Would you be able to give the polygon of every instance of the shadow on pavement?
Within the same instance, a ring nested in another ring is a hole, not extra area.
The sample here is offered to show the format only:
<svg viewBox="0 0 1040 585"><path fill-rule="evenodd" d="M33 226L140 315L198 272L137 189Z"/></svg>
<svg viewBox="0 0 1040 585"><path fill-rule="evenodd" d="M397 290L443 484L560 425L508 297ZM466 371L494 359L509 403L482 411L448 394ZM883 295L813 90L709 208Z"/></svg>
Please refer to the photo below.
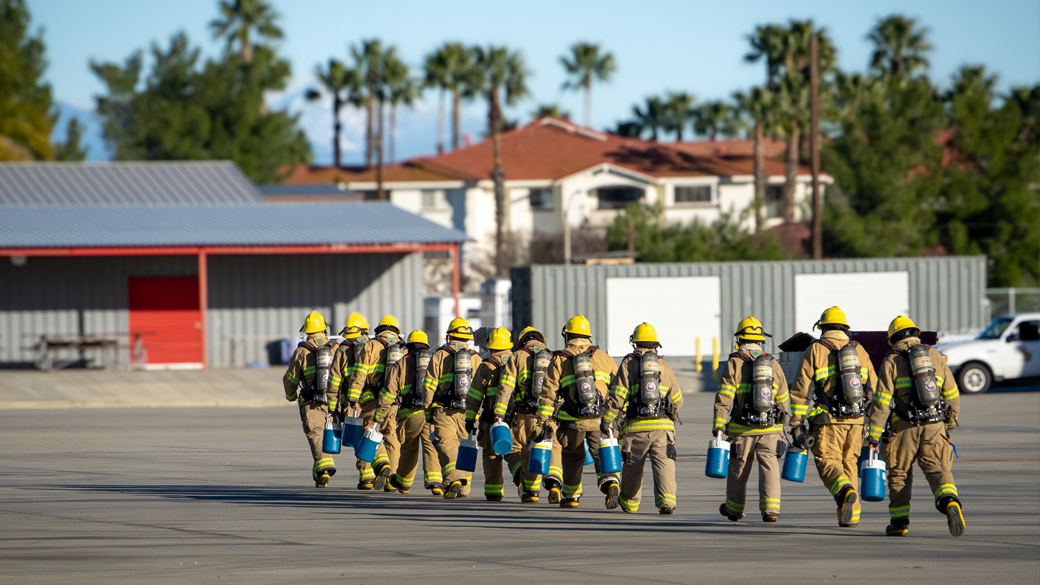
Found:
<svg viewBox="0 0 1040 585"><path fill-rule="evenodd" d="M668 518L658 517L653 506L643 502L649 509L640 515L626 515L619 510L609 511L602 508L602 498L598 492L587 494L583 500L583 507L576 510L560 511L554 506L539 504L532 506L512 502L488 503L480 493L454 501L445 501L427 494L424 490L403 496L396 494L359 493L354 491L299 489L206 485L182 485L152 486L108 484L96 485L81 484L49 487L44 489L78 491L227 503L317 509L330 514L355 512L390 520L429 523L444 527L531 530L610 531L676 533L693 529L706 533L731 534L735 529L746 535L776 535L774 527L752 528L757 521L757 514L752 514L744 521L735 525L727 521L695 520L679 515ZM844 532L850 536L866 536L862 533Z"/></svg>
<svg viewBox="0 0 1040 585"><path fill-rule="evenodd" d="M986 393L1009 393L1032 392L1040 391L1040 378L1025 378L994 383Z"/></svg>

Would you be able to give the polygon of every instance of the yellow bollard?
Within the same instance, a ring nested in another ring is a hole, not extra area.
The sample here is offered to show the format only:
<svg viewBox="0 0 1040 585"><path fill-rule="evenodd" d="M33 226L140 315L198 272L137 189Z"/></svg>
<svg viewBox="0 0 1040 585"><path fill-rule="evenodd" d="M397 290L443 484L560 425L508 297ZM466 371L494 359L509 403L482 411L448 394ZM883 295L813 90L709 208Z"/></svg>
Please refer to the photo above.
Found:
<svg viewBox="0 0 1040 585"><path fill-rule="evenodd" d="M702 365L701 342L701 338L698 337L696 340L696 347L695 368L698 373L702 371Z"/></svg>
<svg viewBox="0 0 1040 585"><path fill-rule="evenodd" d="M719 357L718 344L718 338L713 336L713 380L717 382L718 380Z"/></svg>

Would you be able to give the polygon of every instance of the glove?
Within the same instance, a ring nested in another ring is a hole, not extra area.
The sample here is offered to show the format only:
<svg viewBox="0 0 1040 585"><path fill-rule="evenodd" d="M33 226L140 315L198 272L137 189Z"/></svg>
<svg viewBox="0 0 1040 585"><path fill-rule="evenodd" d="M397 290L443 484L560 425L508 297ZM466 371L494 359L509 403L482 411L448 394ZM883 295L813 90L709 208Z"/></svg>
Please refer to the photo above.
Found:
<svg viewBox="0 0 1040 585"><path fill-rule="evenodd" d="M288 402L292 402L297 400L297 397L296 393L291 394L287 393L285 393L285 398Z"/></svg>
<svg viewBox="0 0 1040 585"><path fill-rule="evenodd" d="M600 429L601 437L606 437L612 433L612 424L605 419L601 419Z"/></svg>
<svg viewBox="0 0 1040 585"><path fill-rule="evenodd" d="M474 420L466 420L465 424L465 428L467 432L467 433L471 434L475 431L476 421Z"/></svg>
<svg viewBox="0 0 1040 585"><path fill-rule="evenodd" d="M803 426L799 425L791 429L792 440L795 445L802 449L809 450L815 442L811 435L807 432Z"/></svg>
<svg viewBox="0 0 1040 585"><path fill-rule="evenodd" d="M868 445L872 448L877 449L879 446L879 438L873 437L868 437L867 440Z"/></svg>
<svg viewBox="0 0 1040 585"><path fill-rule="evenodd" d="M721 434L725 435L725 428L721 426L712 429L712 436L714 437L720 434Z"/></svg>

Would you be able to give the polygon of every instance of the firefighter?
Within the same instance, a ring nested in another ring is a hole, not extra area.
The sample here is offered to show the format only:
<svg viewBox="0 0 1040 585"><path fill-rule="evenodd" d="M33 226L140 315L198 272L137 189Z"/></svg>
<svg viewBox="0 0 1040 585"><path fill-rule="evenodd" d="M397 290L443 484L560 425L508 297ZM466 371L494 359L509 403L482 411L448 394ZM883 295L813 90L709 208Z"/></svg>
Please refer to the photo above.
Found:
<svg viewBox="0 0 1040 585"><path fill-rule="evenodd" d="M619 505L625 513L636 513L639 507L645 461L650 458L654 484L655 505L661 514L672 514L676 507L675 461L676 457L674 421L683 400L682 393L672 369L657 353L661 346L654 327L644 322L637 326L629 339L635 350L623 359L610 385L610 394L600 427L601 435L613 434L619 415L625 415L621 426L621 449L623 464L621 475Z"/></svg>
<svg viewBox="0 0 1040 585"><path fill-rule="evenodd" d="M605 506L609 509L617 508L620 492L617 475L599 472L598 445L600 437L600 423L610 381L617 370L614 360L590 341L592 336L590 323L583 315L577 315L568 320L561 332L567 345L565 349L555 352L548 368L539 403L538 419L534 431L536 437L545 428L556 428L556 435L562 447L563 495L560 507L577 507L582 493L582 475L585 458L586 442L594 459L600 491L606 495Z"/></svg>
<svg viewBox="0 0 1040 585"><path fill-rule="evenodd" d="M384 387L380 394L374 421L385 429L385 420L396 419L396 439L400 447L398 461L390 461L395 472L390 477L388 486L405 494L410 491L418 465L419 451L423 451L424 482L434 495L442 496L440 466L431 442L427 450L429 426L426 422L424 412L424 394L421 389L421 384L425 377L431 354L427 334L419 329L409 333L406 346L407 354L387 371Z"/></svg>
<svg viewBox="0 0 1040 585"><path fill-rule="evenodd" d="M792 418L790 424L794 443L804 448L811 448L820 477L836 501L839 526L853 527L859 524L860 505L856 487L858 483L857 461L860 454L864 435L864 415L876 385L876 375L868 354L862 346L848 338L849 326L844 312L837 306L825 310L814 327L822 329L821 337L804 351L791 391ZM810 427L807 431L802 425L803 417ZM809 409L810 400L816 403ZM809 436L815 441L810 445Z"/></svg>
<svg viewBox="0 0 1040 585"><path fill-rule="evenodd" d="M401 344L399 323L393 315L385 315L375 329L375 337L362 347L349 381L348 402L351 408L360 403L363 425L367 428L373 426L378 397L382 390L386 370L402 358L405 350L404 343ZM358 490L384 490L393 468L391 461L396 459L399 448L396 431L396 417L389 417L379 429L384 438L371 465L358 459L356 465L360 474Z"/></svg>
<svg viewBox="0 0 1040 585"><path fill-rule="evenodd" d="M777 522L781 501L780 468L778 461L786 447L783 428L784 420L790 414L790 397L785 376L778 362L762 349L766 335L759 320L750 315L740 322L734 335L737 340L736 351L730 355L720 378L720 385L715 398L713 436L728 434L731 442L731 453L728 472L726 501L720 506L720 513L734 523L744 516L747 483L756 458L759 469L759 507L764 522Z"/></svg>
<svg viewBox="0 0 1040 585"><path fill-rule="evenodd" d="M423 383L426 396L427 420L432 423L436 438L435 443L443 475L445 499L468 496L470 490L470 474L456 469L456 460L461 440L468 438L466 427L465 404L473 374L481 362L480 356L469 348L468 342L473 339L472 328L464 318L455 318L450 322L446 335L446 343L437 350L432 357Z"/></svg>
<svg viewBox="0 0 1040 585"><path fill-rule="evenodd" d="M489 358L482 361L476 370L466 399L465 422L467 433L472 434L475 430L479 431L477 438L482 451L482 462L485 479L484 488L485 497L489 501L502 501L504 495L503 456L495 454L491 438L490 427L495 421L494 406L504 369L511 360L512 353L511 349L510 332L502 326L492 330L487 348L492 351Z"/></svg>
<svg viewBox="0 0 1040 585"><path fill-rule="evenodd" d="M885 530L888 536L904 536L908 533L912 480L912 464L916 461L925 475L939 512L947 516L950 533L955 537L961 536L966 528L961 505L951 470L954 453L950 436L957 423L960 407L959 393L954 377L941 352L920 342L920 330L909 317L898 316L888 326L888 343L893 347L883 360L870 415L868 442L872 449L878 449L887 465L891 522Z"/></svg>
<svg viewBox="0 0 1040 585"><path fill-rule="evenodd" d="M544 334L532 327L526 327L519 335L513 355L504 370L494 408L496 419L510 425L513 438L512 451L504 457L513 477L514 485L518 486L523 504L538 502L543 481L542 475L529 473L527 469L531 445L538 437L532 433L538 422L538 403L545 377L551 358L551 352L546 348ZM554 434L549 473L544 479L544 485L548 492L549 504L559 504L562 497L562 467L561 458L562 448Z"/></svg>
<svg viewBox="0 0 1040 585"><path fill-rule="evenodd" d="M306 339L301 341L291 356L288 367L283 377L283 387L286 400L298 402L303 429L310 446L313 460L312 475L316 487L323 488L328 485L330 477L337 472L331 455L322 451L324 426L331 409L335 410L336 392L330 381L330 371L334 346L328 338L326 324L322 315L315 311L307 316L300 331L306 334Z"/></svg>
<svg viewBox="0 0 1040 585"><path fill-rule="evenodd" d="M339 333L344 339L335 350L330 376L330 383L336 398L335 402L330 400L330 414L341 421L348 411L356 410L348 402L343 382L346 381L348 386L358 358L365 344L368 340L369 330L369 325L366 319L358 312L353 312L348 316L345 326ZM353 415L358 416L355 411Z"/></svg>

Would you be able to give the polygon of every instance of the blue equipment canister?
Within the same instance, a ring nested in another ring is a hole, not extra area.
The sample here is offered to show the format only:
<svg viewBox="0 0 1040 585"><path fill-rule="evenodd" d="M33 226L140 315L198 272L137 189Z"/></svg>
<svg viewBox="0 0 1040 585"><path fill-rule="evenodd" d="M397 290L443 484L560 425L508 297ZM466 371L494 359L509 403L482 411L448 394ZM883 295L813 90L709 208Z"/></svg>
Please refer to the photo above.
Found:
<svg viewBox="0 0 1040 585"><path fill-rule="evenodd" d="M355 450L355 454L356 458L367 463L372 463L376 454L377 449L383 440L383 436L378 429L378 424L373 427L364 430L361 440Z"/></svg>
<svg viewBox="0 0 1040 585"><path fill-rule="evenodd" d="M342 425L338 423L333 423L331 419L327 418L324 429L323 436L322 451L331 454L338 454L341 450L341 443Z"/></svg>
<svg viewBox="0 0 1040 585"><path fill-rule="evenodd" d="M620 472L622 468L622 464L620 448L617 440L611 432L606 438L601 437L598 447L598 452L600 464L600 473L615 473Z"/></svg>
<svg viewBox="0 0 1040 585"><path fill-rule="evenodd" d="M730 443L722 439L721 433L714 439L709 442L709 446L705 472L707 477L719 479L725 479L728 475L728 471L730 455Z"/></svg>
<svg viewBox="0 0 1040 585"><path fill-rule="evenodd" d="M501 422L495 422L490 428L491 441L494 452L498 455L505 455L511 452L512 448L512 438L509 426Z"/></svg>
<svg viewBox="0 0 1040 585"><path fill-rule="evenodd" d="M585 456L584 465L586 466L595 464L594 458L593 458L587 442L585 442Z"/></svg>
<svg viewBox="0 0 1040 585"><path fill-rule="evenodd" d="M363 426L362 417L345 417L342 424L343 428L341 435L342 439L342 444L357 449L361 441L364 430Z"/></svg>
<svg viewBox="0 0 1040 585"><path fill-rule="evenodd" d="M887 473L887 467L884 461L879 458L876 453L872 451L871 455L861 464L860 471L861 482L860 489L860 497L864 500L870 502L877 502L884 501L885 497L885 484Z"/></svg>
<svg viewBox="0 0 1040 585"><path fill-rule="evenodd" d="M783 480L801 483L804 482L808 457L806 450L791 446L785 453L781 476Z"/></svg>
<svg viewBox="0 0 1040 585"><path fill-rule="evenodd" d="M462 440L457 454L456 469L464 472L471 473L475 471L478 452L477 442L471 433L470 438Z"/></svg>
<svg viewBox="0 0 1040 585"><path fill-rule="evenodd" d="M550 469L551 454L553 443L551 439L535 443L531 445L529 455L529 460L527 468L528 473L534 474L547 475Z"/></svg>

